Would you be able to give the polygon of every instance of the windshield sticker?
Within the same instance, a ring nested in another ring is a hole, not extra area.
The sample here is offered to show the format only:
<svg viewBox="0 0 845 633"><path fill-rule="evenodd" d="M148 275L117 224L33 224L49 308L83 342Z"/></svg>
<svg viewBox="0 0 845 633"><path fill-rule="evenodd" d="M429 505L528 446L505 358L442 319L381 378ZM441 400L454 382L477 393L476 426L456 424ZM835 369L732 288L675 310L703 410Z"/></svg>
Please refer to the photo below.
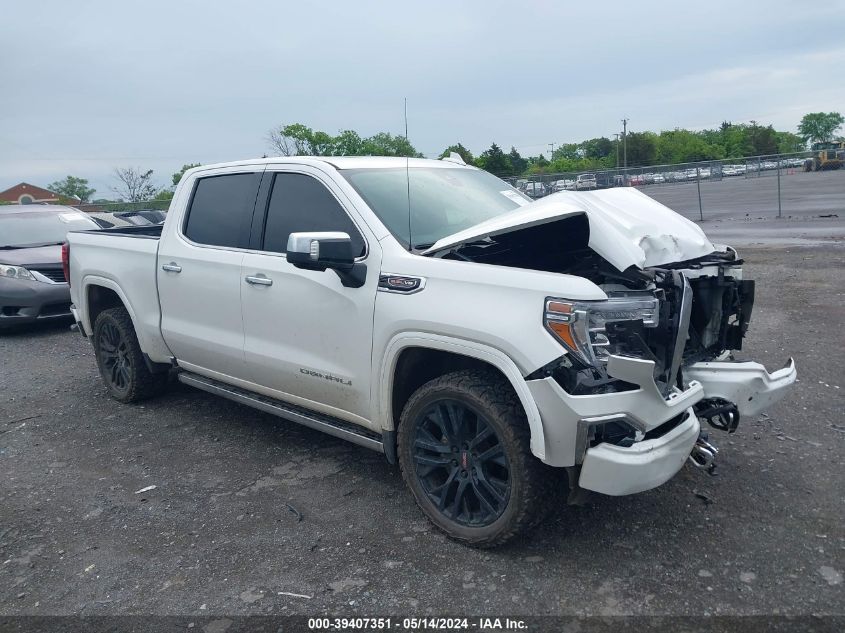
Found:
<svg viewBox="0 0 845 633"><path fill-rule="evenodd" d="M516 192L511 190L504 190L500 192L501 194L515 202L519 205L522 206L528 203L523 197Z"/></svg>
<svg viewBox="0 0 845 633"><path fill-rule="evenodd" d="M58 214L59 219L63 222L67 223L79 220L86 217L84 213L78 212L67 212Z"/></svg>

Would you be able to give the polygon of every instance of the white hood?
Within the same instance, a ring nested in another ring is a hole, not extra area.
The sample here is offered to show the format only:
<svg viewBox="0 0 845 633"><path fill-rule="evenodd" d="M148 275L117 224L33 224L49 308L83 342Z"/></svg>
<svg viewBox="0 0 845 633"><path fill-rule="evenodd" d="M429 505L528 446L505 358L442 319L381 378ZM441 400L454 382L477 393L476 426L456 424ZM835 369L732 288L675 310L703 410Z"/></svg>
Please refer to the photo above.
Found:
<svg viewBox="0 0 845 633"><path fill-rule="evenodd" d="M641 268L684 261L702 257L717 250L699 226L634 188L627 187L588 192L559 192L439 240L422 254L427 255L450 249L460 245L581 214L586 214L590 227L589 247L621 271L633 266Z"/></svg>

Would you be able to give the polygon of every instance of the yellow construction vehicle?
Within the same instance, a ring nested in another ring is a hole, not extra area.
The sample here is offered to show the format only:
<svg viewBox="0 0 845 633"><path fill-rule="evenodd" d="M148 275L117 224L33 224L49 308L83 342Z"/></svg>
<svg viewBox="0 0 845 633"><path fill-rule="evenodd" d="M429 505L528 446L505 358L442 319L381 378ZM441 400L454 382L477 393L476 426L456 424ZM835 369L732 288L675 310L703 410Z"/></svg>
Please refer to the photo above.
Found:
<svg viewBox="0 0 845 633"><path fill-rule="evenodd" d="M845 164L845 141L816 142L812 146L812 150L815 154L804 162L804 172L834 169L838 169Z"/></svg>

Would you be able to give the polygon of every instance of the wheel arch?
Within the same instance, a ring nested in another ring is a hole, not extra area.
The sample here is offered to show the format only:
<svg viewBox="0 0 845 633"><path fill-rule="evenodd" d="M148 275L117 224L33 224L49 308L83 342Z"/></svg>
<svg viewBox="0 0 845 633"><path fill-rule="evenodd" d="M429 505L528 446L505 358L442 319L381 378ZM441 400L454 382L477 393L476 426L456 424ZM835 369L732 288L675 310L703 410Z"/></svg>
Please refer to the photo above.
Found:
<svg viewBox="0 0 845 633"><path fill-rule="evenodd" d="M97 316L104 310L116 307L124 307L128 312L134 328L138 331L136 316L130 303L120 287L113 280L97 277L86 277L83 281L83 295L85 303L85 311L83 323L87 334L92 335Z"/></svg>
<svg viewBox="0 0 845 633"><path fill-rule="evenodd" d="M96 318L103 310L115 307L123 307L128 313L143 353L154 363L160 365L171 364L172 355L160 334L158 305L151 306L148 314L139 314L121 287L112 279L90 274L82 279L79 300L85 306L82 315L82 326L89 337L93 335L93 329Z"/></svg>
<svg viewBox="0 0 845 633"><path fill-rule="evenodd" d="M526 415L531 436L530 448L533 454L541 460L545 459L545 438L539 411L520 371L512 359L499 350L476 342L422 333L405 333L395 336L387 346L378 384L380 391L377 398L382 428L391 433L395 432L399 416L405 403L412 393L425 382L445 373L467 368L490 369L502 375L509 383L518 397Z"/></svg>

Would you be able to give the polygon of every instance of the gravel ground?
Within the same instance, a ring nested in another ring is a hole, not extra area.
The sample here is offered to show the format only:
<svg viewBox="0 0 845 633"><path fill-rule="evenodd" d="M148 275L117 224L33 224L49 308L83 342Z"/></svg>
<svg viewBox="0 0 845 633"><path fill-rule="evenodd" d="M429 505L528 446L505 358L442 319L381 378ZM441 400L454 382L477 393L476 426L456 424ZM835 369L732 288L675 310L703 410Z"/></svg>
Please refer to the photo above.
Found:
<svg viewBox="0 0 845 633"><path fill-rule="evenodd" d="M748 276L758 279L757 303L745 354L779 368L791 354L799 364L799 382L788 397L757 418L744 420L736 435L711 434L721 449L717 478L687 467L671 482L655 490L627 498L593 497L589 507L556 506L542 527L507 548L478 552L452 543L433 530L417 510L398 473L377 454L186 387L174 385L166 396L140 406L120 404L105 396L88 342L61 326L0 334L0 614L395 614L495 613L500 615L553 614L842 614L845 603L845 534L843 516L845 424L845 337L843 333L843 247L832 245L744 248Z"/></svg>

